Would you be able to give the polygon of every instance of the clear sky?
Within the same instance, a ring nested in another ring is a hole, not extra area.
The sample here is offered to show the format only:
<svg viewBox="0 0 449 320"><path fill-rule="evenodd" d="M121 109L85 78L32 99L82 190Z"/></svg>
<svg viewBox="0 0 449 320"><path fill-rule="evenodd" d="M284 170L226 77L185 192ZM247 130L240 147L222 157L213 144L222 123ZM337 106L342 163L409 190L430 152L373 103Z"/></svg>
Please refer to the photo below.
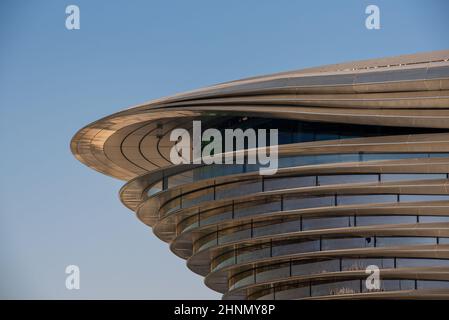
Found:
<svg viewBox="0 0 449 320"><path fill-rule="evenodd" d="M168 246L159 240L120 203L117 192L124 182L97 173L75 160L69 149L70 139L79 128L103 116L151 99L234 79L325 64L449 48L449 2L444 0L402 1L283 1L243 0L201 1L83 1L79 0L39 1L1 0L0 5L0 139L2 150L0 157L0 298L127 298L174 299L220 298L219 294L208 289L201 278L188 270L183 261L170 252ZM71 4L79 5L81 15L81 29L69 31L65 27L65 7ZM81 268L81 290L65 289L65 266L75 264ZM370 4L378 4L381 14L381 30L365 29L365 7Z"/></svg>

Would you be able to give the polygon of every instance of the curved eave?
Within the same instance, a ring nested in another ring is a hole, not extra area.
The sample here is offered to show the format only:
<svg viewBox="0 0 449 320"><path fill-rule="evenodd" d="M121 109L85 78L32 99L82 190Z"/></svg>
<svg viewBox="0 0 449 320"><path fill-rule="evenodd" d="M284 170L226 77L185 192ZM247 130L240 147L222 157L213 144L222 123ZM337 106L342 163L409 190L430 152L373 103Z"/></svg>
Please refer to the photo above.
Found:
<svg viewBox="0 0 449 320"><path fill-rule="evenodd" d="M72 139L70 146L72 152L79 161L92 168L107 175L124 180L128 180L152 170L169 165L163 151L153 145L151 152L158 155L154 162L139 156L136 160L127 154L126 139L134 135L142 135L141 131L136 133L143 125L154 125L158 122L167 123L171 121L179 124L176 119L205 116L218 113L231 114L235 112L257 115L264 117L281 117L314 121L369 124L398 125L447 128L449 121L449 111L443 107L449 103L449 95L444 91L449 89L449 80L439 71L449 67L449 50L326 66L251 78L229 82L148 102L111 115L94 122L79 130ZM285 105L276 108L276 112L272 112L272 104L280 101ZM396 70L407 74L405 79L393 75ZM397 92L411 92L422 91L419 96L407 94L401 95ZM414 104L415 111L400 109ZM335 98L335 94L341 95L341 106ZM257 99L248 102L249 94ZM387 67L390 74L384 75ZM371 98L365 94L372 94Z"/></svg>

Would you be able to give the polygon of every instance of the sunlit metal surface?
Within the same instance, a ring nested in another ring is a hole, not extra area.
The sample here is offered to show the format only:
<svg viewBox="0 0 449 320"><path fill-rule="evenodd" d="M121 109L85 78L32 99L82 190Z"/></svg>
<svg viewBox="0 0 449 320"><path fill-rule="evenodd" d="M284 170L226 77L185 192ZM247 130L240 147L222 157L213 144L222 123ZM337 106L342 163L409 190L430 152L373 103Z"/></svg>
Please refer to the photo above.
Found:
<svg viewBox="0 0 449 320"><path fill-rule="evenodd" d="M121 201L180 257L187 260L187 266L194 272L204 276L206 285L223 294L224 299L400 299L449 298L449 51L433 52L326 66L234 81L157 100L125 110L99 120L81 129L72 139L71 150L78 160L97 171L127 181L120 191ZM254 119L282 119L314 124L317 134L328 125L339 122L343 128L380 127L374 136L358 132L352 137L337 135L331 139L286 143L279 146L280 167L275 176L261 176L245 167L232 166L229 170L214 166L188 165L173 166L168 159L172 144L168 134L175 128L191 129L193 120L201 120L220 129L228 120L240 117ZM365 267L377 264L381 270L382 287L373 291L365 288Z"/></svg>

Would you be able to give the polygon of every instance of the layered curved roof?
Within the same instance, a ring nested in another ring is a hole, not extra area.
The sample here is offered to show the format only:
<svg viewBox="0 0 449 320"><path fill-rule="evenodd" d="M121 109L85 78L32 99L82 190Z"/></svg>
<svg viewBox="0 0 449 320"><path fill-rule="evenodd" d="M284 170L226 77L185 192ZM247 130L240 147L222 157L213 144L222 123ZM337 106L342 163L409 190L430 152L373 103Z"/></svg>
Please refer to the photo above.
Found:
<svg viewBox="0 0 449 320"><path fill-rule="evenodd" d="M170 129L184 124L191 125L191 118L236 113L314 121L410 126L448 128L449 81L447 77L448 61L448 50L418 54L332 65L251 78L229 82L148 102L105 117L88 125L75 134L71 142L71 150L77 159L92 168L105 174L124 180L128 180L154 169L169 166L167 151L170 145L166 134Z"/></svg>
<svg viewBox="0 0 449 320"><path fill-rule="evenodd" d="M162 240L170 243L170 248L176 255L187 260L188 268L204 276L206 285L224 294L224 298L295 298L436 297L449 298L449 288L426 287L428 282L449 281L449 269L441 266L400 267L396 262L405 259L449 259L449 214L449 194L447 175L449 171L449 129L449 89L449 50L325 66L233 81L149 102L108 116L84 127L71 140L71 149L76 158L93 169L127 182L120 192L121 201ZM192 120L200 119L218 127L229 117L275 118L327 124L331 123L410 128L410 134L338 139L284 144L279 146L279 155L284 161L275 177L264 177L247 170L221 170L212 166L205 168L200 165L171 165L169 153L173 143L169 139L171 130L179 127L191 130ZM395 260L393 265L383 268L382 273L387 281L414 281L414 288L368 292L330 288L331 294L311 294L325 285L361 280L366 276L363 269L343 269L345 259L374 259ZM326 260L327 268L335 262L340 266L335 269L305 274L294 270L307 270L309 262L315 264ZM411 240L402 245L375 246L392 238ZM366 224L369 219L388 216L401 217L398 223L386 217L384 222ZM333 248L343 239L353 241L355 247ZM307 229L306 224L316 221L320 220L319 227ZM371 239L359 248L354 239ZM275 275L267 276L267 267L277 271ZM335 221L347 221L349 222L334 226ZM419 128L429 129L429 132L418 132Z"/></svg>

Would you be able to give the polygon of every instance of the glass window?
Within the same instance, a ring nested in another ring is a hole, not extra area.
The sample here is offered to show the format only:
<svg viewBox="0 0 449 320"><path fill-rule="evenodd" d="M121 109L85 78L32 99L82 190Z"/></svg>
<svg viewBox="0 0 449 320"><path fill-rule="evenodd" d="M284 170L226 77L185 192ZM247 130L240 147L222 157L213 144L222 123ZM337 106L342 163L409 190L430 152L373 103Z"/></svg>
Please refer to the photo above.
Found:
<svg viewBox="0 0 449 320"><path fill-rule="evenodd" d="M354 226L354 216L342 216L340 217L332 217L310 218L303 218L303 230L312 230L321 229L334 228L347 227Z"/></svg>
<svg viewBox="0 0 449 320"><path fill-rule="evenodd" d="M437 244L436 243L436 238L428 237L377 237L376 240L376 246L378 247L391 246L412 245Z"/></svg>
<svg viewBox="0 0 449 320"><path fill-rule="evenodd" d="M380 224L410 224L417 223L417 217L415 216L402 216L396 215L398 216L357 216L356 218L356 222L357 226L375 225Z"/></svg>
<svg viewBox="0 0 449 320"><path fill-rule="evenodd" d="M328 272L334 272L339 271L339 260L325 260L323 261L309 262L305 263L293 262L292 265L292 275L297 276L315 274L323 273Z"/></svg>
<svg viewBox="0 0 449 320"><path fill-rule="evenodd" d="M280 200L274 201L268 200L262 202L256 203L241 203L235 204L235 217L240 217L258 214L267 213L278 211L281 211L281 204Z"/></svg>
<svg viewBox="0 0 449 320"><path fill-rule="evenodd" d="M287 222L278 223L267 225L260 227L254 227L253 232L254 237L262 236L271 234L271 235L283 233L293 232L300 231L301 226L301 222L298 218L298 220L287 221Z"/></svg>
<svg viewBox="0 0 449 320"><path fill-rule="evenodd" d="M260 180L255 182L248 182L234 183L222 185L216 187L216 199L222 199L241 196L246 195L253 193L262 192L262 184Z"/></svg>
<svg viewBox="0 0 449 320"><path fill-rule="evenodd" d="M313 241L295 242L287 244L277 245L273 245L273 250L272 248L273 256L278 256L291 254L302 253L308 252L319 251L319 243L318 239Z"/></svg>
<svg viewBox="0 0 449 320"><path fill-rule="evenodd" d="M182 206L183 208L187 208L197 204L203 202L211 200L214 200L213 188L209 188L201 190L182 195Z"/></svg>
<svg viewBox="0 0 449 320"><path fill-rule="evenodd" d="M381 177L381 181L393 181L414 180L421 180L440 179L445 179L447 178L446 174L382 174Z"/></svg>
<svg viewBox="0 0 449 320"><path fill-rule="evenodd" d="M423 280L419 280L418 279L417 284L418 289L449 289L449 281L439 281Z"/></svg>
<svg viewBox="0 0 449 320"><path fill-rule="evenodd" d="M351 238L329 239L323 239L322 242L322 250L335 250L344 249L359 248L372 247L374 246L374 242L372 238L368 237L369 238Z"/></svg>
<svg viewBox="0 0 449 320"><path fill-rule="evenodd" d="M419 222L422 223L443 222L449 222L449 216L419 216Z"/></svg>
<svg viewBox="0 0 449 320"><path fill-rule="evenodd" d="M360 175L355 174L353 175L334 175L320 176L318 177L318 181L319 185L330 185L334 184L355 183L361 183L378 182L378 175L368 175L370 174Z"/></svg>
<svg viewBox="0 0 449 320"><path fill-rule="evenodd" d="M249 226L242 226L240 227L232 228L219 231L219 235L218 242L220 244L224 244L229 242L233 242L238 240L247 239L251 237L251 230Z"/></svg>
<svg viewBox="0 0 449 320"><path fill-rule="evenodd" d="M296 299L300 298L309 297L310 291L309 286L295 287L292 286L291 289L285 289L277 288L275 292L275 299L278 300L283 300Z"/></svg>
<svg viewBox="0 0 449 320"><path fill-rule="evenodd" d="M254 278L253 270L249 270L238 274L231 278L234 282L235 281L233 285L230 288L230 290L236 288L237 288L255 283Z"/></svg>
<svg viewBox="0 0 449 320"><path fill-rule="evenodd" d="M274 291L272 290L267 290L267 293L262 295L261 296L256 299L258 300L273 300L275 299L274 295Z"/></svg>
<svg viewBox="0 0 449 320"><path fill-rule="evenodd" d="M257 268L256 271L256 282L262 282L267 281L273 279L281 278L285 278L290 276L290 265L288 264L280 264L276 265L273 265L265 267Z"/></svg>
<svg viewBox="0 0 449 320"><path fill-rule="evenodd" d="M394 153L378 154L361 153L359 154L340 154L318 155L302 155L283 157L279 158L279 168L327 163L352 162L378 160L441 157L448 157L449 153ZM172 188L187 183L193 182L205 179L259 170L259 164L254 165L250 164L244 165L237 164L227 165L224 164L220 165L209 165L200 167L167 177L167 187ZM446 179L445 174L382 174L382 181L409 179ZM162 182L160 181L146 191L149 196L156 194L162 190ZM349 134L338 129L340 138L358 136L353 133ZM363 126L364 136L371 136L376 135L376 130L368 134L366 132L368 126ZM332 132L330 136L337 137L336 133ZM414 133L420 128L413 128ZM437 133L439 129L431 129ZM403 132L398 132L398 134L406 134ZM293 134L294 140L297 135ZM312 137L317 137L314 133ZM305 136L301 133L301 137Z"/></svg>
<svg viewBox="0 0 449 320"><path fill-rule="evenodd" d="M382 269L394 268L394 259L390 258L342 258L342 270L344 271L365 270L369 265L374 265Z"/></svg>
<svg viewBox="0 0 449 320"><path fill-rule="evenodd" d="M199 227L198 215L194 215L184 219L177 225L177 232L180 233L185 232L192 229Z"/></svg>
<svg viewBox="0 0 449 320"><path fill-rule="evenodd" d="M381 160L398 159L420 158L426 158L428 157L428 153L399 153L381 154L383 153L375 154L364 154L366 153L362 154L363 161Z"/></svg>
<svg viewBox="0 0 449 320"><path fill-rule="evenodd" d="M296 177L274 178L264 179L264 187L265 191L285 189L302 187L311 186L315 186L315 176L303 176L301 177Z"/></svg>
<svg viewBox="0 0 449 320"><path fill-rule="evenodd" d="M164 204L160 210L160 214L165 215L169 213L177 210L181 208L181 197L176 197L175 199L171 200L165 204Z"/></svg>
<svg viewBox="0 0 449 320"><path fill-rule="evenodd" d="M427 201L438 201L449 200L449 195L400 195L400 202L408 202Z"/></svg>
<svg viewBox="0 0 449 320"><path fill-rule="evenodd" d="M193 181L197 181L216 177L228 175L242 173L244 172L244 165L240 164L233 164L229 165L225 164L219 164L217 165L211 165L203 166L196 168L192 170L193 177Z"/></svg>
<svg viewBox="0 0 449 320"><path fill-rule="evenodd" d="M360 280L350 280L346 281L318 284L312 285L312 296L340 295L347 294L354 294L360 292Z"/></svg>
<svg viewBox="0 0 449 320"><path fill-rule="evenodd" d="M173 188L180 185L188 183L193 182L192 172L191 171L187 171L179 174L173 175L168 177L168 188Z"/></svg>
<svg viewBox="0 0 449 320"><path fill-rule="evenodd" d="M147 195L150 196L151 196L161 191L162 191L162 183L161 181L155 184L150 188L147 191Z"/></svg>
<svg viewBox="0 0 449 320"><path fill-rule="evenodd" d="M214 246L218 244L217 241L216 234L214 237L210 239L206 239L202 240L201 241L195 251L197 252L205 250Z"/></svg>
<svg viewBox="0 0 449 320"><path fill-rule="evenodd" d="M212 269L213 271L217 269L226 267L234 264L235 262L236 257L235 256L234 251L229 251L220 255L214 259L212 261Z"/></svg>
<svg viewBox="0 0 449 320"><path fill-rule="evenodd" d="M200 212L200 220L199 222L200 226L203 226L216 223L218 222L232 219L232 205L227 205L229 206L224 206L222 207L209 210L202 212Z"/></svg>
<svg viewBox="0 0 449 320"><path fill-rule="evenodd" d="M241 263L255 260L270 257L270 248L268 247L263 248L257 247L255 248L245 249L242 253L240 249L238 252L237 259L237 263Z"/></svg>
<svg viewBox="0 0 449 320"><path fill-rule="evenodd" d="M312 197L298 198L290 197L284 199L284 210L302 209L309 208L320 207L333 206L334 202L334 197Z"/></svg>
<svg viewBox="0 0 449 320"><path fill-rule="evenodd" d="M402 258L397 258L396 261L397 268L410 267L432 267L445 266L449 266L449 260L441 259L422 259Z"/></svg>
<svg viewBox="0 0 449 320"><path fill-rule="evenodd" d="M397 196L395 195L375 194L371 194L373 195L353 195L349 196L339 195L337 197L337 201L338 205L349 205L356 204L373 203L396 202L397 202Z"/></svg>

